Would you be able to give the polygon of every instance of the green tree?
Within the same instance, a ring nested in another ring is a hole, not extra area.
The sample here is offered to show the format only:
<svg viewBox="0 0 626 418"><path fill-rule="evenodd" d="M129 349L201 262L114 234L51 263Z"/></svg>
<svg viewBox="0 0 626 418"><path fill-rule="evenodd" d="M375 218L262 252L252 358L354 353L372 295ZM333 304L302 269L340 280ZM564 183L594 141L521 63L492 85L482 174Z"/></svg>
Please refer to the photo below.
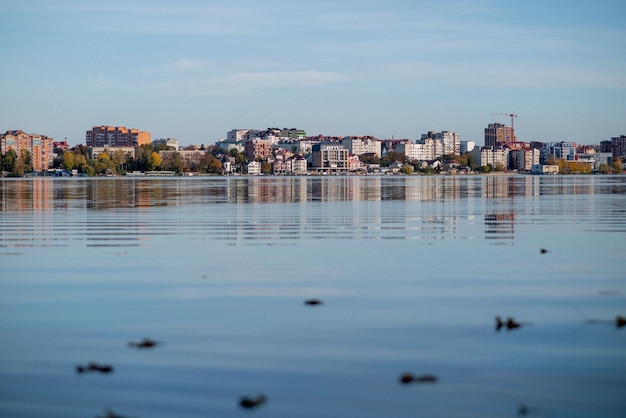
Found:
<svg viewBox="0 0 626 418"><path fill-rule="evenodd" d="M17 155L14 149L9 149L4 155L2 159L2 170L5 171L10 172L14 172L17 161Z"/></svg>
<svg viewBox="0 0 626 418"><path fill-rule="evenodd" d="M267 174L271 172L272 170L272 165L268 162L265 161L261 163L261 172Z"/></svg>
<svg viewBox="0 0 626 418"><path fill-rule="evenodd" d="M151 155L154 150L151 144L145 144L140 146L136 150L136 159L133 163L133 170L137 170L142 171L151 170L149 166L149 162Z"/></svg>

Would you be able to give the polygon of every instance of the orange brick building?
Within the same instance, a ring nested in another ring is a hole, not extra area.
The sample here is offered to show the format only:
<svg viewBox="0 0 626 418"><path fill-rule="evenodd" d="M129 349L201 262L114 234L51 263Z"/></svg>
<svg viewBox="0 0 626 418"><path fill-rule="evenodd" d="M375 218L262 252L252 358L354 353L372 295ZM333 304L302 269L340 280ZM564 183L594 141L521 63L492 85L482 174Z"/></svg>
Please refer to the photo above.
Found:
<svg viewBox="0 0 626 418"><path fill-rule="evenodd" d="M96 126L86 132L86 145L89 147L136 147L151 143L151 137L149 132L143 131L133 128L105 126Z"/></svg>
<svg viewBox="0 0 626 418"><path fill-rule="evenodd" d="M33 171L43 171L49 168L53 159L53 144L54 140L43 135L35 134L28 134L20 130L12 130L0 135L0 153L3 155L12 148L19 157L22 150L27 150L31 154Z"/></svg>

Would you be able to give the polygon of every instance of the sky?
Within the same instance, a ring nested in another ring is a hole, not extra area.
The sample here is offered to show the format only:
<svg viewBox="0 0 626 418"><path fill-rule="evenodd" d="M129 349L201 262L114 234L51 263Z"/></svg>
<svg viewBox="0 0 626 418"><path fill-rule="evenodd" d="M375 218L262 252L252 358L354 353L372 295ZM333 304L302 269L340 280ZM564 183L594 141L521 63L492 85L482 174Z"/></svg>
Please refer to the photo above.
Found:
<svg viewBox="0 0 626 418"><path fill-rule="evenodd" d="M623 0L499 0L318 0L310 2L289 0L175 0L1 0L0 5L0 95L0 132L16 129L41 134L76 145L85 142L85 131L100 125L124 126L150 132L153 138L177 138L181 145L216 143L231 129L298 128L310 135L373 135L382 139L419 139L424 132L445 130L459 133L462 139L484 144L484 130L490 122L511 125L512 115L519 141L572 141L582 144L595 144L626 133L626 4Z"/></svg>

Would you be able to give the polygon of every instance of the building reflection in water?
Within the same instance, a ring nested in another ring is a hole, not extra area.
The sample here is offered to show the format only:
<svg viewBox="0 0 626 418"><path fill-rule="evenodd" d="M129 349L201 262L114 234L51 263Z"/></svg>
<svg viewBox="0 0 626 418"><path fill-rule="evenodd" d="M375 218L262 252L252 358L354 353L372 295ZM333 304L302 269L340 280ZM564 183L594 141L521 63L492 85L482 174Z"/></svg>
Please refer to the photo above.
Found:
<svg viewBox="0 0 626 418"><path fill-rule="evenodd" d="M61 179L57 178L0 179L0 209L3 213L1 230L28 237L47 231L48 239L62 240L63 234L72 235L80 225L86 232L88 245L106 245L107 241L137 245L154 233L199 235L234 241L337 238L342 239L474 239L484 234L485 239L514 242L516 221L522 216L538 214L540 210L549 215L563 213L560 196L587 195L598 189L611 193L611 185L596 185L595 177L564 177L487 175L483 176L364 176L156 178ZM552 203L538 205L539 195L555 196ZM184 206L185 219L171 216L172 211L182 211ZM575 212L583 214L591 209L582 203ZM50 219L54 212L55 225Z"/></svg>

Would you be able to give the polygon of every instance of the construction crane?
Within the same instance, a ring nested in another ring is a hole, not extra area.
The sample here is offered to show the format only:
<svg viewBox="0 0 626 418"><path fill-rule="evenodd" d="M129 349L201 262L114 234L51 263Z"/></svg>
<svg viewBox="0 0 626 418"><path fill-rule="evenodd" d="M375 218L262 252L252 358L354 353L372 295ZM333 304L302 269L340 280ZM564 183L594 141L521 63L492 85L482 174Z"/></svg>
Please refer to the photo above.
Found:
<svg viewBox="0 0 626 418"><path fill-rule="evenodd" d="M514 118L518 117L517 116L516 114L508 113L491 113L494 115L505 116L509 116L511 119L511 128L513 132L514 130Z"/></svg>

